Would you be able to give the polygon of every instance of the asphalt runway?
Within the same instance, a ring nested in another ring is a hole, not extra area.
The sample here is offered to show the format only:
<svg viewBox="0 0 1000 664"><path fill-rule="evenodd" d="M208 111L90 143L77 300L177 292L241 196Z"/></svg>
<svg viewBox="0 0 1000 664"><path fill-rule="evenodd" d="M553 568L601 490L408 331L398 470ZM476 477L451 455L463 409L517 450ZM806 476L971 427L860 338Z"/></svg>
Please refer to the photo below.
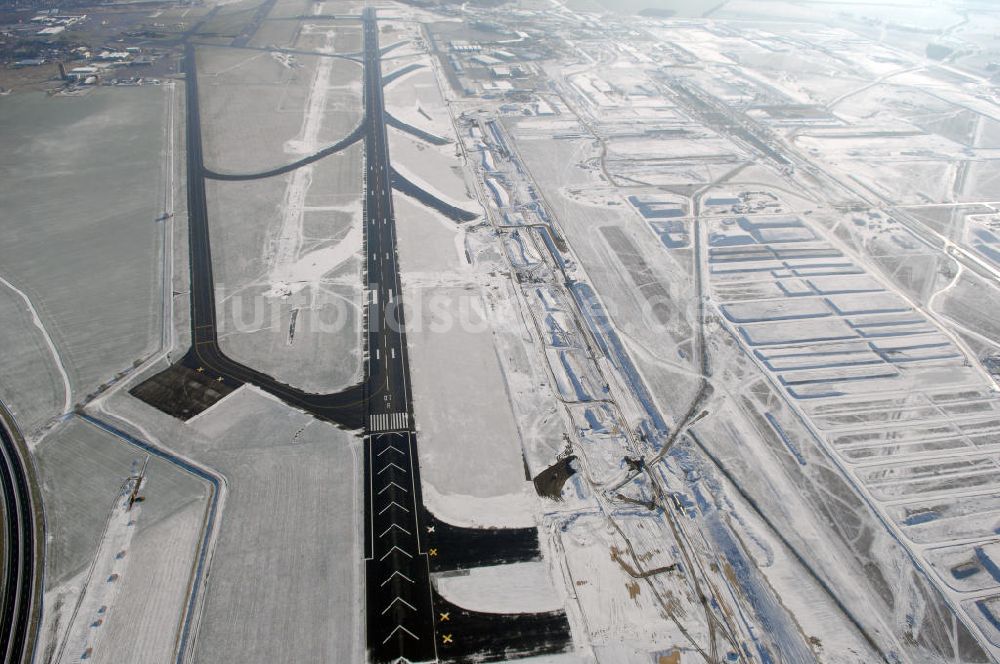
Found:
<svg viewBox="0 0 1000 664"><path fill-rule="evenodd" d="M363 138L365 148L363 213L366 293L365 316L365 377L362 383L332 395L309 394L226 357L218 345L215 295L205 178L238 179L275 176L305 164L301 161L268 173L228 176L206 171L203 160L195 47L189 43L184 62L187 90L187 154L192 346L180 363L232 389L250 383L315 416L364 433L365 540L367 643L371 663L436 661L443 648L461 653L481 642L472 625L494 625L489 615L467 621L469 642L455 649L462 636L450 630L440 634L430 577L431 561L441 555L443 568L537 558L537 533L518 532L468 533L434 520L423 508L413 416L392 192L394 186L462 222L475 215L445 204L400 178L390 166L376 11L366 7L363 17L364 115L362 126L334 148ZM461 539L483 543L462 557L444 549L463 547ZM488 652L503 646L505 632L490 629ZM516 639L532 642L523 631Z"/></svg>
<svg viewBox="0 0 1000 664"><path fill-rule="evenodd" d="M367 316L366 429L365 470L367 638L371 662L394 662L401 657L412 662L431 661L437 657L428 556L424 543L419 471L412 413L402 297L397 260L395 219L392 198L392 173L389 159L377 25L374 8L365 8L363 18L364 42L365 162L365 244L368 291Z"/></svg>
<svg viewBox="0 0 1000 664"><path fill-rule="evenodd" d="M204 164L195 45L188 42L183 66L186 82L186 126L192 346L180 363L234 389L247 382L317 417L351 429L368 429L374 432L408 428L412 419L409 403L400 289L396 266L395 231L392 203L392 185L400 186L399 177L390 169L380 61L374 18L365 13L365 119L360 127L335 145L290 165L255 174L221 174L207 170ZM229 358L219 347L210 234L205 185L205 178L240 180L279 175L343 149L364 137L366 156L365 228L367 281L371 284L366 342L369 353L366 381L333 394L310 393L278 381L266 374ZM453 215L461 216L463 211L447 209ZM375 398L381 399L377 408L371 404ZM430 204L443 204L430 196ZM369 47L369 39L375 39L375 47Z"/></svg>
<svg viewBox="0 0 1000 664"><path fill-rule="evenodd" d="M280 382L261 372L233 360L224 354L218 345L215 293L205 182L206 173L203 159L195 47L189 43L184 61L187 95L187 179L191 289L192 347L181 362L200 372L206 372L233 388L248 382L292 405L323 419L351 429L360 429L363 425L364 388L360 384L334 394L319 394L309 393Z"/></svg>

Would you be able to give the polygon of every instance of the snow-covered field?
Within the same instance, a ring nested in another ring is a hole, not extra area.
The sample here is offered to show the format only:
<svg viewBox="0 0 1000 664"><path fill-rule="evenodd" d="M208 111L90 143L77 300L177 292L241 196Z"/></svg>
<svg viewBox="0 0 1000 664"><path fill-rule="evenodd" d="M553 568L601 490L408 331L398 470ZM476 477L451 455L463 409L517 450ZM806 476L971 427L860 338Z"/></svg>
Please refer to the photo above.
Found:
<svg viewBox="0 0 1000 664"><path fill-rule="evenodd" d="M208 181L208 193L220 326L220 344L231 356L282 381L313 392L331 392L360 380L361 216L361 145L357 145L281 176L241 182ZM361 122L361 67L354 61L331 57L294 55L275 59L274 52L206 48L199 52L199 72L207 167L221 172L250 173L283 165L310 155L348 136ZM298 35L321 53L349 53L359 45L356 28L304 23Z"/></svg>
<svg viewBox="0 0 1000 664"><path fill-rule="evenodd" d="M579 30L566 44L568 62L545 65L549 88L559 90L558 116L538 115L535 102L520 98L495 107L501 132L482 114L460 131L491 218L508 227L553 222L558 250L540 231L505 231L503 244L511 267L544 283L554 268L594 288L634 365L591 363L577 352L571 309L558 290L525 286L522 302L539 325L551 381L573 424L572 447L584 479L602 486L632 487L620 459L630 448L616 435L622 425L647 426L659 409L670 423L683 416L698 392L698 326L704 326L709 380L695 446L688 441L666 465L665 482L686 492L729 496L725 507L750 555L775 584L809 577L822 599L795 613L813 656L825 661L870 661L877 648L914 661L982 660L969 635L997 614L989 558L995 485L996 387L980 364L992 326L970 306L972 276L961 276L912 228L909 214L894 214L885 206L908 203L917 217L925 204L987 200L989 152L977 152L997 110L970 96L972 88L889 42L871 44L865 31L802 22L650 21L643 33L596 29L607 17L577 14ZM781 170L760 161L746 135L718 123L716 109L727 106L770 127L763 140L820 165L819 175L800 175L801 160ZM792 661L804 661L795 629L783 633L752 577L728 583L756 620L771 620L770 646ZM975 217L948 235L988 264L996 241ZM711 509L694 498L695 527L739 569L740 555L728 549ZM767 9L729 2L720 16L784 12L788 3L766 3ZM630 406L637 379L655 397L652 410ZM579 473L568 481L563 495L587 502L589 494ZM720 470L738 480L739 495L716 486ZM469 68L458 75L467 88L488 89ZM907 506L926 504L929 495L938 499L930 517ZM949 328L937 310L963 321L960 334ZM481 99L454 103L469 112L490 104ZM775 541L795 554L776 565ZM600 611L584 601L582 614L595 622ZM618 411L593 403L606 397L621 405ZM969 207L988 220L993 206ZM702 292L694 289L695 272L701 272ZM646 113L657 97L661 114ZM451 55L470 68L472 57ZM663 59L682 65L663 71ZM971 580L956 586L954 573Z"/></svg>
<svg viewBox="0 0 1000 664"><path fill-rule="evenodd" d="M166 661L172 655L205 518L208 495L208 484L160 458L146 461L146 453L75 417L54 429L37 449L48 533L52 540L47 557L45 600L48 607L41 630L40 659L47 662L79 661L85 652L92 661ZM128 481L145 467L142 501L128 510L128 497L134 485Z"/></svg>
<svg viewBox="0 0 1000 664"><path fill-rule="evenodd" d="M705 227L709 238L707 274L712 286L737 282L744 286L760 281L779 287L766 298L729 303L714 289L712 295L725 321L757 364L787 393L812 430L824 440L864 494L885 512L895 531L916 550L931 558L938 547L950 546L956 561L953 566L934 565L940 583L953 589L952 576L962 573L963 556L974 560L979 544L969 539L993 537L988 521L993 492L1000 475L991 440L1000 434L1000 400L991 391L992 383L971 365L970 359L947 332L901 297L885 288L821 235L811 242L760 242L758 229L784 225L806 226L802 220L760 217L714 220ZM929 497L944 505L961 498L967 507L961 513L941 512L928 504ZM804 276L803 270L823 263L829 271L843 273L833 277ZM984 596L997 592L1000 579L975 588ZM976 509L968 494L977 493L983 508ZM787 440L794 454L795 440Z"/></svg>
<svg viewBox="0 0 1000 664"><path fill-rule="evenodd" d="M682 664L705 662L981 664L1000 658L1000 258L1000 101L995 90L999 19L989 8L906 0L812 3L732 0L678 19L673 2L558 2L410 4L387 0L378 4L391 162L400 178L476 218L459 224L401 193L394 197L423 501L438 523L474 528L538 528L540 556L531 561L433 573L433 587L447 603L485 614L565 611L573 637L566 653L523 661ZM0 230L0 392L30 437L46 511L47 545L40 662L164 662L173 660L191 591L198 589L186 662L365 662L362 440L245 386L185 424L118 389L155 352L187 350L187 245L181 186L167 177L183 171L180 81L159 87L99 88L80 98L3 97L0 167L10 176L0 198L9 220ZM362 379L362 143L285 174L246 181L207 180L222 348L237 360L306 390L327 393ZM210 16L197 45L205 167L217 174L251 174L300 160L348 136L362 121L361 1L279 0L257 18L258 3L243 0L206 11L165 10L163 21ZM141 502L127 508L131 477L147 460L140 448L63 413L101 387L86 411L210 470L221 491L179 465L155 457L146 466ZM204 541L206 576L191 575ZM209 504L221 510L206 534Z"/></svg>
<svg viewBox="0 0 1000 664"><path fill-rule="evenodd" d="M4 98L0 111L5 130L0 141L0 166L5 174L0 199L4 220L0 233L0 301L6 346L0 364L5 375L0 394L12 407L29 439L47 420L70 409L119 372L158 349L160 338L160 257L163 228L157 219L162 213L169 172L165 170L167 110L175 100L170 86L130 88L103 88L81 98L48 97L40 92Z"/></svg>

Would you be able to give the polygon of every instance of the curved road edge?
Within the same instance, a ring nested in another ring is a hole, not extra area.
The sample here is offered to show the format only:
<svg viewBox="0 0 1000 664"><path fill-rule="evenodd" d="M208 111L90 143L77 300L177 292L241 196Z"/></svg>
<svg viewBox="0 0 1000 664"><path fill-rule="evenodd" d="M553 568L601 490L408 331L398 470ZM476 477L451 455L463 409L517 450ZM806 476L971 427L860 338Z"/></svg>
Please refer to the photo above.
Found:
<svg viewBox="0 0 1000 664"><path fill-rule="evenodd" d="M89 424L124 441L154 456L167 461L209 483L211 487L209 503L206 509L205 519L195 565L192 571L189 586L188 598L183 611L183 618L178 630L174 655L174 664L183 664L194 650L204 601L211 562L219 534L220 514L224 506L228 485L224 476L209 468L152 443L145 441L102 419L81 412L74 415Z"/></svg>
<svg viewBox="0 0 1000 664"><path fill-rule="evenodd" d="M353 130L344 138L338 142L294 162L267 170L254 173L246 173L240 174L219 172L202 166L202 172L205 178L223 181L244 181L268 178L287 173L320 160L326 157L341 151L361 140L364 135L364 125L362 124Z"/></svg>
<svg viewBox="0 0 1000 664"><path fill-rule="evenodd" d="M2 463L0 467L5 498L4 503L5 531L17 533L15 538L4 537L4 578L3 601L0 607L3 623L0 627L0 647L7 663L27 664L33 661L41 619L42 582L44 571L44 522L40 492L30 452L12 414L6 404L0 401L0 437L2 444ZM13 514L8 505L9 490L16 492ZM12 542L17 550L13 552L8 549ZM13 557L16 568L11 568L10 562ZM16 523L9 522L13 515Z"/></svg>

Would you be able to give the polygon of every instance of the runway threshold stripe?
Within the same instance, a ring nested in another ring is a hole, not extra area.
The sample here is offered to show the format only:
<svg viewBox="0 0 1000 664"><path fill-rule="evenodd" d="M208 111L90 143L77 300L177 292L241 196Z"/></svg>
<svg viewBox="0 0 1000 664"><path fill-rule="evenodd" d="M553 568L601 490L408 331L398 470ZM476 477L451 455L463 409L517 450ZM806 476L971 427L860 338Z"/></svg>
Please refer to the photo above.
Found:
<svg viewBox="0 0 1000 664"><path fill-rule="evenodd" d="M369 429L373 432L377 432L401 430L407 429L409 421L409 413L405 412L388 413L369 415Z"/></svg>

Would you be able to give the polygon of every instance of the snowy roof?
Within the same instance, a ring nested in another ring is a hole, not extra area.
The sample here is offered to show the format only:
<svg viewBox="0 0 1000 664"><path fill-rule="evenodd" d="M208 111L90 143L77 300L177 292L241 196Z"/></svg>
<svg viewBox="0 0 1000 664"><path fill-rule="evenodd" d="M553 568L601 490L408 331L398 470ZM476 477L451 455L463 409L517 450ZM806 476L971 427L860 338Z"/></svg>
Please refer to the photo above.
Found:
<svg viewBox="0 0 1000 664"><path fill-rule="evenodd" d="M488 55L478 55L470 59L473 61L487 66L500 64L503 62L498 59Z"/></svg>

